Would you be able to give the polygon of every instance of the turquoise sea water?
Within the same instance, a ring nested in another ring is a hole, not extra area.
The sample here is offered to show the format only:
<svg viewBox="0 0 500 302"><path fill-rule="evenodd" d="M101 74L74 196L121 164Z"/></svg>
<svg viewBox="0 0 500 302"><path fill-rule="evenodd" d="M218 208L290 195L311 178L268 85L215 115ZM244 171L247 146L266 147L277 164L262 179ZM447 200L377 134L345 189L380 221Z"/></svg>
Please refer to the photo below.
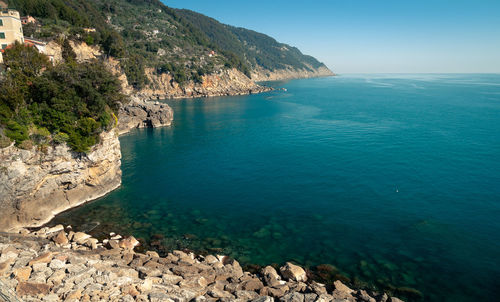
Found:
<svg viewBox="0 0 500 302"><path fill-rule="evenodd" d="M357 285L409 292L405 287L421 291L424 301L496 301L500 290L500 75L359 75L273 83L288 90L250 96L168 101L175 113L175 120L171 128L135 130L121 138L123 158L123 186L104 198L58 216L53 223L69 223L80 229L97 233L112 230L132 234L149 242L159 241L170 248L185 248L235 256L240 262L264 265L292 260L309 268L327 262Z"/></svg>

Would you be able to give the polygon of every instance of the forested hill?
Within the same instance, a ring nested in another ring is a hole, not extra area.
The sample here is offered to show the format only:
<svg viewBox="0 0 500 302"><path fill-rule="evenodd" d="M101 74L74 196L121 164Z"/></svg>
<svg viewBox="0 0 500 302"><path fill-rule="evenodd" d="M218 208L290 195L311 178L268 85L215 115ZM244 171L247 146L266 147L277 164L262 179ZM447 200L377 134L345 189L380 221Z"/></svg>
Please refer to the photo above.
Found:
<svg viewBox="0 0 500 302"><path fill-rule="evenodd" d="M236 68L250 77L256 69L270 71L285 69L292 69L312 71L324 65L312 57L303 55L298 49L278 42L269 36L245 29L224 25L213 19L191 11L171 9L158 0L9 0L9 6L18 9L22 15L32 15L40 20L42 28L25 28L25 34L36 38L49 40L62 35L71 39L79 39L91 44L98 44L108 54L119 59L130 84L139 90L149 84L144 72L145 67L155 68L158 74L171 73L179 84L189 81L200 82L202 76L223 69ZM95 28L96 32L86 32L84 28Z"/></svg>
<svg viewBox="0 0 500 302"><path fill-rule="evenodd" d="M300 50L295 47L282 43L277 42L274 38L261 33L246 29L223 24L214 19L190 10L175 10L178 14L185 18L208 36L211 42L217 45L222 49L237 54L252 70L259 67L271 71L289 68L311 70L326 66L313 57L302 54Z"/></svg>

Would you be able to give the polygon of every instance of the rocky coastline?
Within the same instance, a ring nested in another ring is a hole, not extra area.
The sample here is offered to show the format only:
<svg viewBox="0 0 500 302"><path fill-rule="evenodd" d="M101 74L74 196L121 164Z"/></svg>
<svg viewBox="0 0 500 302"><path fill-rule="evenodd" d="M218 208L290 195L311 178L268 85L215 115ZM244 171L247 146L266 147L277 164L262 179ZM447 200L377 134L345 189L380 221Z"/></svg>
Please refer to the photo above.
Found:
<svg viewBox="0 0 500 302"><path fill-rule="evenodd" d="M351 289L340 281L324 284L312 281L304 269L292 263L286 263L277 269L269 265L254 273L245 272L237 261L226 256L216 255L198 255L185 251L174 251L160 256L157 252L141 250L140 243L133 237L124 238L114 233L100 240L82 232L74 232L70 226L57 225L51 228L46 227L31 232L25 228L16 233L0 233L0 300L11 301L63 301L249 301L262 302L281 301L285 302L334 301L398 302L402 300L383 293Z"/></svg>
<svg viewBox="0 0 500 302"><path fill-rule="evenodd" d="M101 134L99 143L93 147L89 153L85 154L74 153L66 144L50 146L43 148L35 146L28 150L19 149L13 145L0 150L0 212L3 216L0 220L0 231L14 231L23 227L35 227L43 225L49 221L57 214L103 196L119 187L121 183L121 151L118 136L133 128L169 126L173 119L173 110L166 104L147 102L133 98L128 104L120 109L119 116L120 121L114 129Z"/></svg>
<svg viewBox="0 0 500 302"><path fill-rule="evenodd" d="M281 69L272 71L261 69L255 69L251 75L253 80L257 82L274 81L297 79L313 78L335 76L333 72L325 66L317 68L310 67L310 69L292 69L294 68L286 69Z"/></svg>

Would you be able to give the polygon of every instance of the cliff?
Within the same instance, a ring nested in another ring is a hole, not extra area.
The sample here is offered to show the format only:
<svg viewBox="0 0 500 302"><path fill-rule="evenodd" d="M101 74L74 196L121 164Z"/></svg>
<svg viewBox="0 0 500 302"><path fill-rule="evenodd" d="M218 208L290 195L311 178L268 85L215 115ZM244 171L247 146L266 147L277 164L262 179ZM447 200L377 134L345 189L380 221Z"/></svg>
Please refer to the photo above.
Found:
<svg viewBox="0 0 500 302"><path fill-rule="evenodd" d="M42 151L34 147L30 150L24 150L11 146L0 150L0 211L2 215L0 222L0 230L9 230L21 227L30 227L39 226L47 222L57 214L68 209L97 198L120 186L121 182L121 153L117 134L115 130L101 134L101 143L93 147L87 155L81 155L71 151L66 145L59 145Z"/></svg>
<svg viewBox="0 0 500 302"><path fill-rule="evenodd" d="M149 127L158 127L170 125L173 118L173 113L170 107L164 104L147 102L133 99L130 103L120 109L118 127L111 131L102 133L100 137L101 141L86 155L73 152L65 145L49 146L44 151L35 146L30 150L19 149L13 145L0 150L0 214L0 231L14 230L23 227L33 227L40 226L51 220L55 215L66 210L102 196L119 187L121 183L121 153L118 135L127 132L132 128Z"/></svg>
<svg viewBox="0 0 500 302"><path fill-rule="evenodd" d="M147 68L146 74L151 84L150 87L140 90L137 95L144 98L156 99L177 98L207 97L218 96L241 95L259 93L271 90L271 88L258 85L252 80L236 69L230 69L220 70L213 74L202 76L201 84L190 81L182 86L176 83L170 74L156 74L152 68Z"/></svg>

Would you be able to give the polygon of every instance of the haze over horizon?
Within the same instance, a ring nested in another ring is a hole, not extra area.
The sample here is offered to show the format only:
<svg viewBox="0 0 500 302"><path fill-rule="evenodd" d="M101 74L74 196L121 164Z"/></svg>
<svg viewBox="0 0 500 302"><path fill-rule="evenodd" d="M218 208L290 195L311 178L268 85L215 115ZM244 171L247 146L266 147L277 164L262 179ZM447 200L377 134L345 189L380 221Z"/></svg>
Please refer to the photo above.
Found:
<svg viewBox="0 0 500 302"><path fill-rule="evenodd" d="M282 0L268 1L257 0L250 2L220 0L215 2L196 0L187 1L175 0L162 0L166 5L176 8L186 8L206 15L226 24L247 28L267 34L279 41L299 48L303 53L311 55L323 62L336 73L500 73L500 2L491 0L480 0L436 1L426 0L410 3L392 0L382 2L365 0L347 1L333 1L323 0L315 1L313 5L300 1L286 1Z"/></svg>

